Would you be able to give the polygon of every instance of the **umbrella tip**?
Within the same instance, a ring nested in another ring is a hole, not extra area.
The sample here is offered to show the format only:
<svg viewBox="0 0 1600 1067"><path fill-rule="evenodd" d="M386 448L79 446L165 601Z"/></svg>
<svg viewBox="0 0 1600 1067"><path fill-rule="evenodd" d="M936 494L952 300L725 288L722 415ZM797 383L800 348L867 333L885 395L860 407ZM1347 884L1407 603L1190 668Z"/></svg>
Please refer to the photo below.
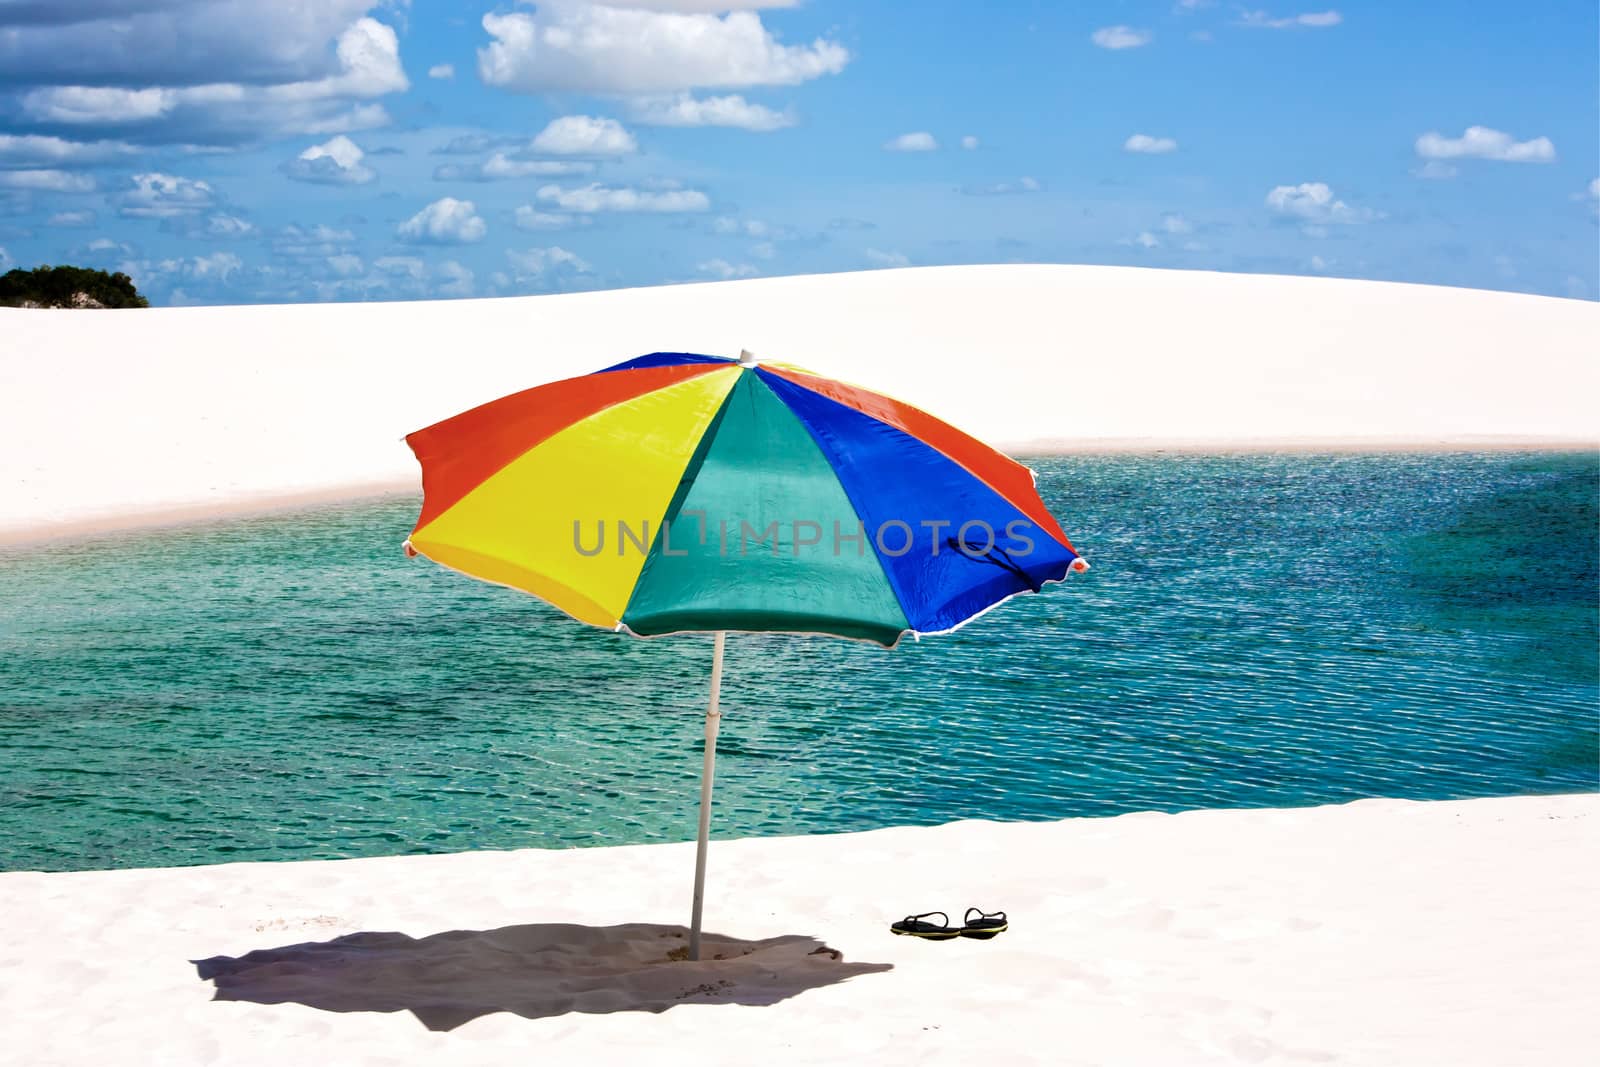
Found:
<svg viewBox="0 0 1600 1067"><path fill-rule="evenodd" d="M747 366L751 366L756 364L760 361L758 356L748 350L741 349L738 361L740 365Z"/></svg>
<svg viewBox="0 0 1600 1067"><path fill-rule="evenodd" d="M408 538L403 544L402 548L405 554L408 558L414 558L419 554Z"/></svg>
<svg viewBox="0 0 1600 1067"><path fill-rule="evenodd" d="M1080 557L1073 560L1071 566L1072 571L1078 573L1083 573L1089 569L1089 565L1087 561Z"/></svg>

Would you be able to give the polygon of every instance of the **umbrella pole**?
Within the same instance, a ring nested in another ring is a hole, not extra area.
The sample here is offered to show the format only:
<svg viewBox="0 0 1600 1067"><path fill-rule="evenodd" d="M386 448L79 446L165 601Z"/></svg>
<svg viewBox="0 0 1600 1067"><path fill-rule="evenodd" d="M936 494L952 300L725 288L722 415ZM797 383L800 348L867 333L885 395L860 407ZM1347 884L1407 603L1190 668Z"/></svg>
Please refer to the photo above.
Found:
<svg viewBox="0 0 1600 1067"><path fill-rule="evenodd" d="M721 680L726 632L719 631L715 633L710 695L705 721L705 736L693 902L688 958L696 961L700 959L700 951L706 860L710 821L716 745L721 715L719 707Z"/></svg>

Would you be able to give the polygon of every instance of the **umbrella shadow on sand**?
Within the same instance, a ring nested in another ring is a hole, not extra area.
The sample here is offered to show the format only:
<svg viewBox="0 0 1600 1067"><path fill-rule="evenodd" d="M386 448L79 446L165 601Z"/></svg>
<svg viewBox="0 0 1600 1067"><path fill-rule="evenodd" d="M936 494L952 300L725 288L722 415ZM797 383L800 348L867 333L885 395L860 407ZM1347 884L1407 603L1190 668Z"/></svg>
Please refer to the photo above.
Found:
<svg viewBox="0 0 1600 1067"><path fill-rule="evenodd" d="M193 961L201 979L215 982L215 999L274 1004L293 1002L332 1012L409 1011L429 1030L447 1031L488 1013L510 1012L533 1020L575 1012L662 1011L682 1003L769 1005L805 991L892 969L890 964L851 963L815 938L796 934L752 941L705 933L701 961L688 961L686 927L638 923L604 927L564 924L531 924L480 931L455 930L418 939L396 932L359 932L320 942L309 942Z"/></svg>

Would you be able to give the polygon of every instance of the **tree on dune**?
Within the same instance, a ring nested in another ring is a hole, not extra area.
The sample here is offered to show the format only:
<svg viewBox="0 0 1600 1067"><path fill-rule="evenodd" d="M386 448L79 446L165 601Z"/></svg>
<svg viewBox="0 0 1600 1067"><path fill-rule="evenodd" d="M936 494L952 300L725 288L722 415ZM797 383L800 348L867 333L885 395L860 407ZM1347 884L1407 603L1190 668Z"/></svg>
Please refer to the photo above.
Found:
<svg viewBox="0 0 1600 1067"><path fill-rule="evenodd" d="M30 271L14 269L0 277L0 306L35 308L144 308L149 306L147 299L139 294L131 278L122 272L109 274L105 271L75 267L45 265Z"/></svg>

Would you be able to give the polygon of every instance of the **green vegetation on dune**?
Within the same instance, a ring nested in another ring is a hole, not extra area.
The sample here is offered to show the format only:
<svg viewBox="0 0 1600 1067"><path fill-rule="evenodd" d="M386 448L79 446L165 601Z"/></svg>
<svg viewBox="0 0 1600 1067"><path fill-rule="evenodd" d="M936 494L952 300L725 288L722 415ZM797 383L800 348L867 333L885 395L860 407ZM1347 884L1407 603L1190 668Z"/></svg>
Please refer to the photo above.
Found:
<svg viewBox="0 0 1600 1067"><path fill-rule="evenodd" d="M67 266L51 266L45 265L30 271L15 269L0 277L0 306L54 308L146 308L148 300L139 294L131 278L121 272L110 274L104 271Z"/></svg>

